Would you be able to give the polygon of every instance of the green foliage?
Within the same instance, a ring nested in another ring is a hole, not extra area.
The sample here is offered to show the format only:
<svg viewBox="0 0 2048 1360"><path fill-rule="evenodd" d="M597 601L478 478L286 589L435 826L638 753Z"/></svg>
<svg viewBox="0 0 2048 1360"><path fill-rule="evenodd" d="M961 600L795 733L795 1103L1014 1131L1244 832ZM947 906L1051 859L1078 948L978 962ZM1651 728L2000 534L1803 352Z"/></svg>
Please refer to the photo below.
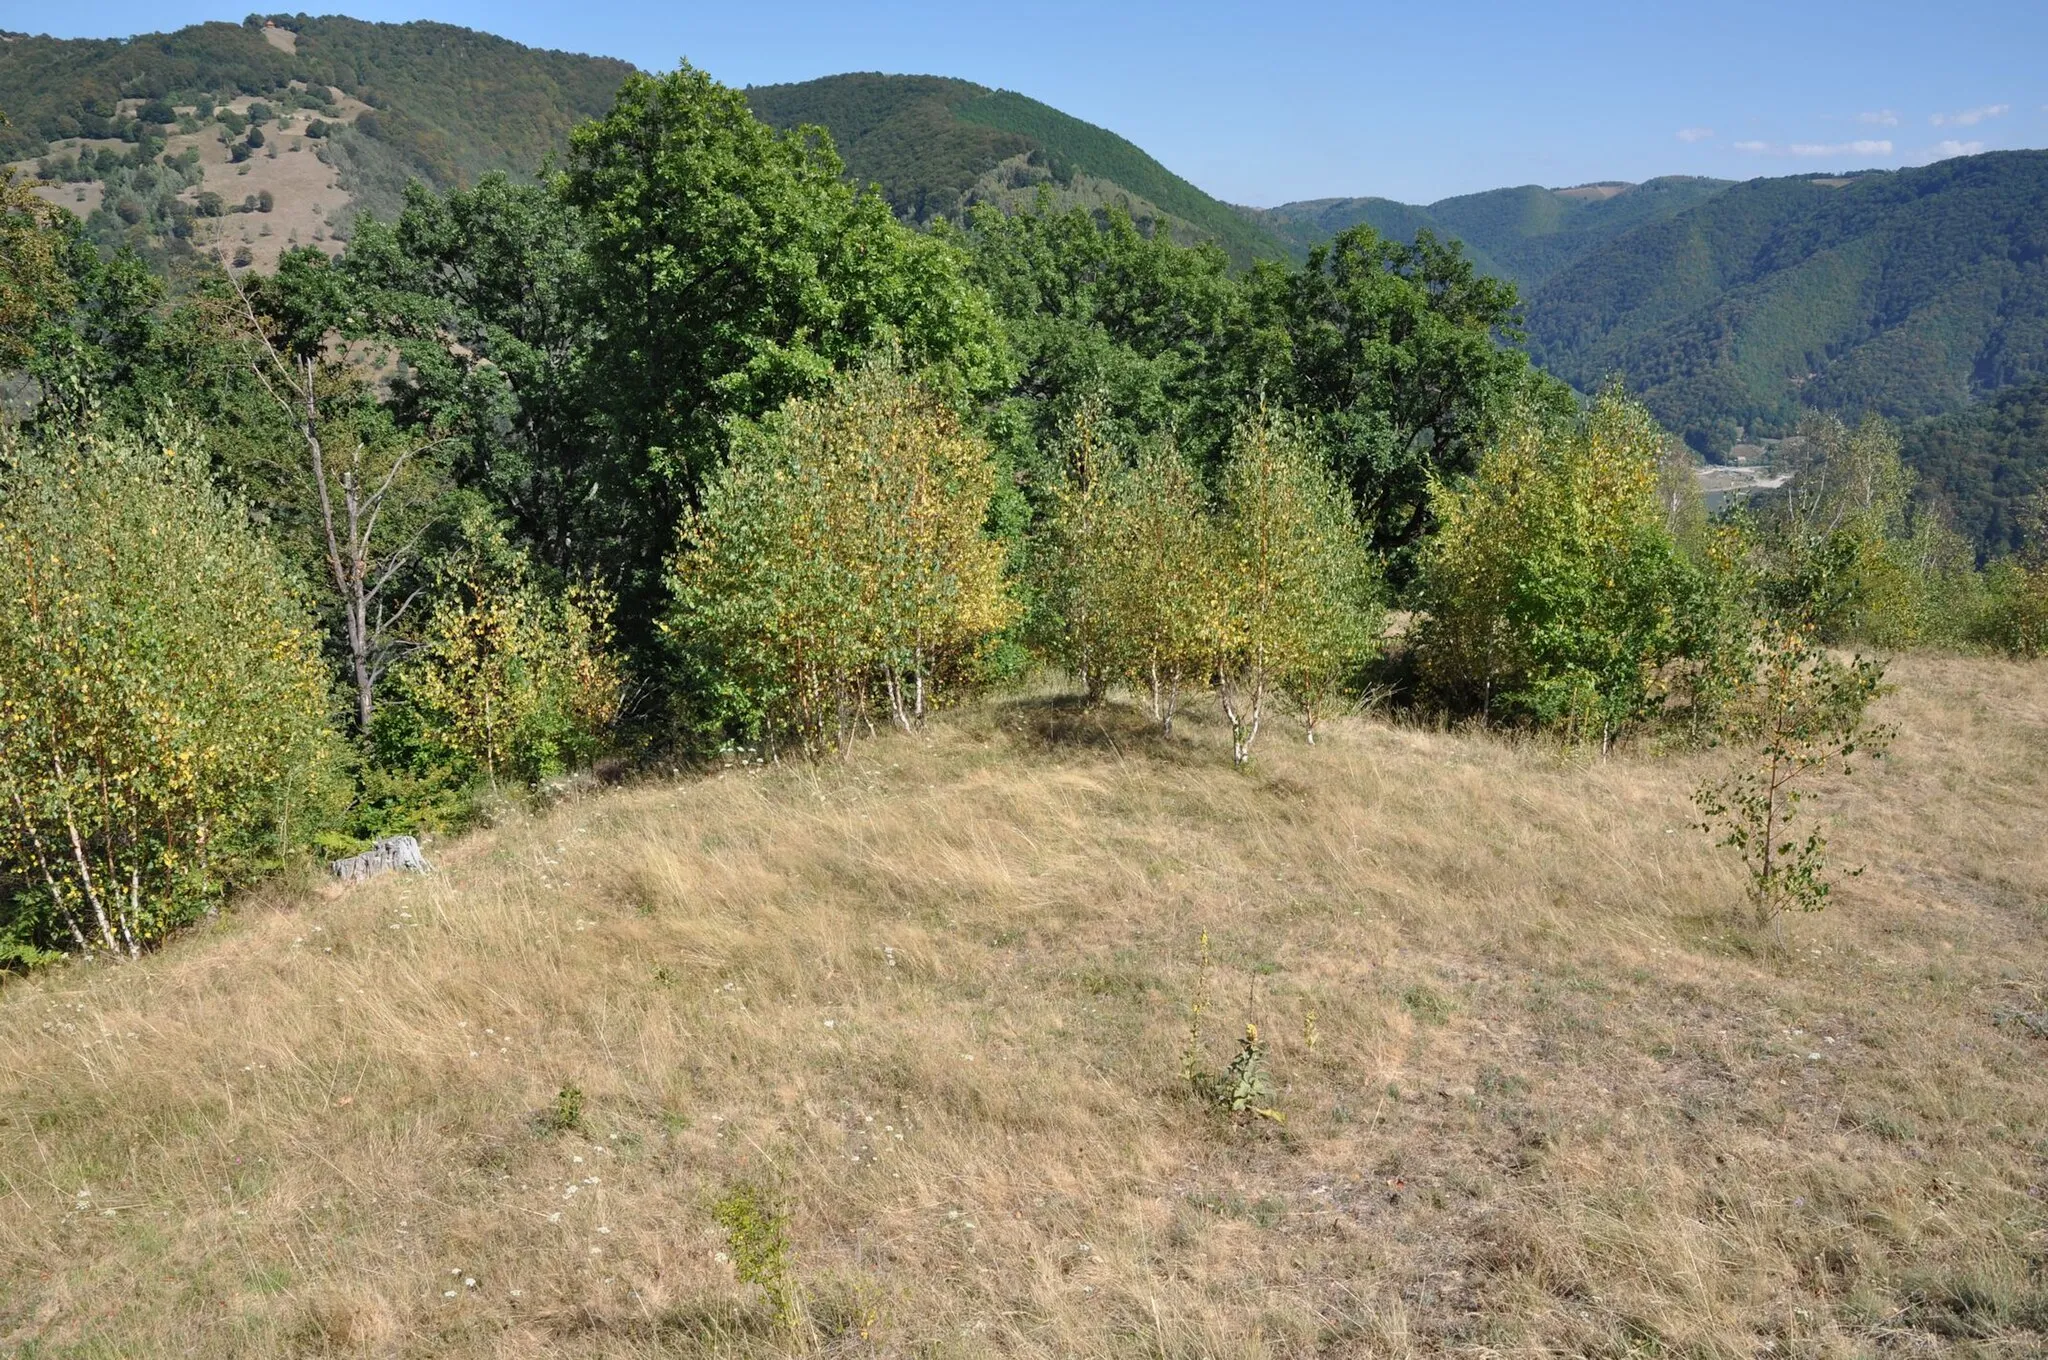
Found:
<svg viewBox="0 0 2048 1360"><path fill-rule="evenodd" d="M1183 688L1203 682L1215 658L1222 625L1218 541L1201 483L1188 463L1169 442L1148 444L1134 465L1111 473L1104 527L1088 563L1093 612L1107 623L1100 669L1114 671L1127 685L1149 695L1154 718L1169 737Z"/></svg>
<svg viewBox="0 0 2048 1360"><path fill-rule="evenodd" d="M1985 598L1974 621L1971 640L2013 656L2035 659L2048 650L2048 567L2040 563L2009 558L1993 564L1985 574Z"/></svg>
<svg viewBox="0 0 2048 1360"><path fill-rule="evenodd" d="M574 1084L567 1084L559 1090L551 1107L540 1116L540 1122L549 1132L562 1133L578 1131L583 1127L585 1097L580 1087Z"/></svg>
<svg viewBox="0 0 2048 1360"><path fill-rule="evenodd" d="M1867 705L1880 693L1883 665L1860 657L1846 663L1835 658L1807 632L1765 620L1752 640L1748 667L1725 716L1725 734L1741 752L1734 770L1702 785L1695 794L1704 830L1740 854L1749 876L1748 892L1755 924L1770 925L1786 911L1822 911L1834 886L1827 876L1826 837L1817 826L1802 837L1792 829L1806 797L1808 777L1836 769L1850 774L1853 756L1880 757L1890 742L1892 729L1865 725Z"/></svg>
<svg viewBox="0 0 2048 1360"><path fill-rule="evenodd" d="M69 252L58 211L45 204L11 171L0 171L0 370L22 365L33 355L46 328L69 313L75 301L65 257Z"/></svg>
<svg viewBox="0 0 2048 1360"><path fill-rule="evenodd" d="M2007 389L1954 415L1915 423L1903 428L1901 456L1918 477L1916 490L1920 503L1944 510L1985 559L2021 551L2035 523L2033 509L2037 498L2048 491L2048 377Z"/></svg>
<svg viewBox="0 0 2048 1360"><path fill-rule="evenodd" d="M632 555L617 579L629 614L651 605L658 590L660 548L692 489L718 461L735 419L758 417L827 383L834 369L889 343L942 386L961 395L986 391L998 380L1003 359L998 331L982 296L966 285L957 253L948 242L900 228L882 199L846 188L829 142L808 133L778 134L754 118L742 96L687 66L662 77L630 77L609 117L576 130L562 193L580 216L589 265L589 304L605 321L588 358L606 435L624 471L621 526Z"/></svg>
<svg viewBox="0 0 2048 1360"><path fill-rule="evenodd" d="M729 460L705 483L700 507L686 518L673 570L671 632L694 662L728 726L772 741L786 737L809 756L846 748L879 702L899 725L912 730L947 690L972 686L985 647L1016 615L1004 580L1004 549L983 530L996 480L988 450L923 381L880 361L857 368L820 397L792 399L774 418L742 428Z"/></svg>
<svg viewBox="0 0 2048 1360"><path fill-rule="evenodd" d="M787 1235L788 1216L768 1190L754 1182L744 1181L732 1185L713 1207L713 1218L726 1234L730 1261L741 1284L760 1287L777 1329L793 1336L801 1327L802 1321Z"/></svg>
<svg viewBox="0 0 2048 1360"><path fill-rule="evenodd" d="M1234 764L1248 764L1269 702L1279 693L1292 693L1312 726L1344 678L1366 659L1376 639L1376 583L1350 503L1296 426L1286 418L1263 410L1242 421L1221 471L1221 516L1218 530L1221 619L1215 660L1218 694L1232 730Z"/></svg>
<svg viewBox="0 0 2048 1360"><path fill-rule="evenodd" d="M1988 606L1985 580L1975 569L1973 547L1933 508L1913 500L1915 474L1903 464L1897 430L1882 418L1868 417L1853 429L1831 416L1812 416L1801 422L1799 438L1786 444L1785 467L1794 475L1788 488L1755 508L1750 565L1765 610L1828 641L1859 640L1889 650L1976 641L1977 621Z"/></svg>
<svg viewBox="0 0 2048 1360"><path fill-rule="evenodd" d="M1356 499L1378 550L1397 557L1396 576L1406 579L1406 555L1430 528L1430 481L1465 474L1514 410L1533 404L1558 413L1570 409L1569 393L1530 369L1526 356L1497 342L1497 335L1515 335L1517 295L1513 286L1479 276L1455 243L1447 246L1425 231L1410 245L1387 241L1360 225L1317 248L1298 272L1262 264L1247 280L1251 332L1231 359L1240 392L1264 394L1305 422Z"/></svg>
<svg viewBox="0 0 2048 1360"><path fill-rule="evenodd" d="M1156 212L1161 236L1215 243L1239 267L1259 258L1278 259L1300 254L1241 210L1219 202L1174 174L1129 141L1021 95L946 78L857 73L792 84L750 88L745 96L760 118L783 130L813 124L829 132L856 184L875 183L898 215L916 222L962 217L1003 169L1018 167L1031 182L1065 190L1079 173L1100 180L1137 217Z"/></svg>
<svg viewBox="0 0 2048 1360"><path fill-rule="evenodd" d="M1726 600L1713 579L1682 552L1668 525L1659 486L1664 437L1643 407L1611 391L1580 422L1564 427L1524 415L1483 457L1469 481L1438 484L1433 494L1440 531L1424 553L1414 645L1421 676L1432 694L1454 712L1555 727L1575 739L1603 741L1658 716L1671 702L1699 701L1726 638Z"/></svg>
<svg viewBox="0 0 2048 1360"><path fill-rule="evenodd" d="M453 568L451 583L426 622L417 645L396 673L401 699L418 715L418 739L429 761L441 760L463 775L481 776L494 787L507 778L533 788L545 779L593 761L611 740L620 712L623 681L611 652L610 599L603 591L577 585L550 591L529 579L522 560L501 550L502 566L476 560Z"/></svg>
<svg viewBox="0 0 2048 1360"><path fill-rule="evenodd" d="M0 857L14 926L32 912L35 942L132 955L219 902L225 890L297 853L334 813L339 748L326 722L327 682L311 629L273 554L248 528L242 512L209 486L203 450L88 430L68 436L52 433L10 452L0 496L0 761Z"/></svg>
<svg viewBox="0 0 2048 1360"><path fill-rule="evenodd" d="M1647 223L1553 275L1531 295L1527 316L1531 349L1540 364L1585 391L1619 372L1664 422L1710 456L1723 455L1738 429L1751 436L1788 434L1804 411L1875 412L1898 420L1940 414L2048 371L2048 237L2040 209L2048 152L2016 151L1955 158L1919 168L1855 175L1847 184L1806 175L1741 183L1667 220Z"/></svg>
<svg viewBox="0 0 2048 1360"><path fill-rule="evenodd" d="M1668 219L1723 192L1731 181L1673 175L1627 186L1587 186L1573 191L1528 185L1442 199L1424 207L1375 198L1321 199L1283 205L1260 214L1277 232L1311 248L1362 222L1388 238L1407 240L1428 229L1441 239L1460 241L1478 269L1525 289L1532 289L1560 270L1639 225Z"/></svg>
<svg viewBox="0 0 2048 1360"><path fill-rule="evenodd" d="M992 425L1018 467L1051 487L1061 475L1052 454L1064 429L1085 402L1098 406L1106 438L1125 446L1145 437L1169 433L1201 466L1211 466L1227 440L1239 402L1239 383L1224 360L1246 334L1244 300L1220 250L1178 246L1163 234L1145 235L1126 213L1053 212L1049 196L1031 211L1005 215L987 207L971 215L969 280L989 294L1004 326L1016 374Z"/></svg>

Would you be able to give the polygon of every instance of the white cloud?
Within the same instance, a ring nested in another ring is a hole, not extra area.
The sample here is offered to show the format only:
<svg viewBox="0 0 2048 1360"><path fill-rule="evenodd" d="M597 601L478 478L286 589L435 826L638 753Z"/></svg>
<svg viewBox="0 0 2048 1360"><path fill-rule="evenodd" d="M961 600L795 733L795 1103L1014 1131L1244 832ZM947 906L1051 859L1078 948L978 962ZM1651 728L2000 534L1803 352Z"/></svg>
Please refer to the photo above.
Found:
<svg viewBox="0 0 2048 1360"><path fill-rule="evenodd" d="M1802 142L1780 145L1758 141L1743 141L1735 144L1736 149L1754 153L1809 158L1836 158L1844 156L1890 156L1893 151L1893 142L1885 139L1861 139L1840 143L1822 143Z"/></svg>
<svg viewBox="0 0 2048 1360"><path fill-rule="evenodd" d="M1985 150L1986 144L1980 140L1960 141L1952 139L1947 139L1936 143L1929 157L1931 161L1978 154Z"/></svg>
<svg viewBox="0 0 2048 1360"><path fill-rule="evenodd" d="M2010 104L1995 104L1953 113L1938 113L1931 116L1930 123L1935 126L1973 126L1988 119L1998 117L2010 111Z"/></svg>
<svg viewBox="0 0 2048 1360"><path fill-rule="evenodd" d="M1857 121L1864 124L1889 127L1898 125L1899 121L1898 115L1892 110L1887 109L1877 111L1859 113Z"/></svg>
<svg viewBox="0 0 2048 1360"><path fill-rule="evenodd" d="M1695 143L1712 139L1715 135L1714 129L1702 127L1688 127L1679 130L1676 135L1679 140L1688 143Z"/></svg>

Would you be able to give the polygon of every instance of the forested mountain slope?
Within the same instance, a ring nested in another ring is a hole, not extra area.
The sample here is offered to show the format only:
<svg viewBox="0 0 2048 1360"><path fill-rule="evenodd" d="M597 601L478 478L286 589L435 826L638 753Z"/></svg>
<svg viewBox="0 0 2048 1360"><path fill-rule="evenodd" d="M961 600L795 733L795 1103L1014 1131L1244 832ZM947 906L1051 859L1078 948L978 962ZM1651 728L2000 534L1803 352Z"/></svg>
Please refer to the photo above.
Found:
<svg viewBox="0 0 2048 1360"><path fill-rule="evenodd" d="M495 170L527 177L566 146L569 129L606 111L631 65L622 61L535 49L484 33L440 23L376 24L343 17L253 16L242 24L210 23L122 40L65 40L15 34L0 42L0 161L14 160L51 185L42 194L85 218L102 246L131 245L151 255L202 246L264 265L286 243L319 243L365 209L393 216L407 181L418 178L445 190ZM207 195L263 213L260 226L228 220Z"/></svg>
<svg viewBox="0 0 2048 1360"><path fill-rule="evenodd" d="M2042 527L2040 495L2048 489L2048 376L2007 390L1966 410L1915 424L1903 433L1903 457L1919 473L1921 495L1943 507L1961 530L1989 556L2021 550Z"/></svg>
<svg viewBox="0 0 2048 1360"><path fill-rule="evenodd" d="M1664 221L1647 223L1587 253L1529 294L1527 318L1532 354L1546 367L1585 390L1619 373L1664 422L1705 452L1723 451L1740 435L1783 433L1809 408L1913 418L1941 414L2048 371L2048 152L2016 151L1959 158L1916 169L1841 177L1792 176L1744 183Z"/></svg>
<svg viewBox="0 0 2048 1360"><path fill-rule="evenodd" d="M380 111L373 133L429 181L444 187L496 169L529 175L547 155L564 147L569 127L604 112L631 65L614 59L535 49L488 34L441 23L380 24L338 17L281 16L239 24L211 23L123 40L68 40L16 35L0 45L0 107L9 114L9 126L0 129L0 158L41 156L53 140L119 137L137 110L123 101L189 102L193 96L267 93L297 81L354 95Z"/></svg>
<svg viewBox="0 0 2048 1360"><path fill-rule="evenodd" d="M1729 181L1671 175L1634 185L1614 182L1559 189L1528 185L1453 197L1421 207L1376 197L1321 199L1290 203L1260 213L1261 220L1303 247L1312 246L1355 224L1365 223L1384 236L1408 241L1422 228L1461 242L1482 271L1517 283L1526 292L1590 250L1646 222L1665 220L1719 194Z"/></svg>
<svg viewBox="0 0 2048 1360"><path fill-rule="evenodd" d="M1270 231L1255 215L1223 203L1176 175L1130 141L1023 95L944 77L855 73L745 91L756 116L780 128L814 123L829 130L852 178L878 184L900 215L914 222L956 216L974 202L991 202L1004 207L1027 206L1045 186L1060 206L1103 206L1127 201L1135 217L1163 220L1180 240L1213 239L1240 266L1253 259L1299 257L1303 247Z"/></svg>

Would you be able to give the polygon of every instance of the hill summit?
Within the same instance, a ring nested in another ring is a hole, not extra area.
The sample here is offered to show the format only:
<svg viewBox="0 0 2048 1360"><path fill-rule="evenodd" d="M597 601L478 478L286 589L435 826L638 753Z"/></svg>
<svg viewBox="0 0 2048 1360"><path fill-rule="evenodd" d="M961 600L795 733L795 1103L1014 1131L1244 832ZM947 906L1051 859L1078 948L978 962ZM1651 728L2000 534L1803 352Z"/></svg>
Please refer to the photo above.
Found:
<svg viewBox="0 0 2048 1360"><path fill-rule="evenodd" d="M1181 178L1129 140L1021 94L939 76L853 73L793 84L753 87L744 92L758 118L783 129L811 123L829 130L853 180L878 184L900 216L916 222L957 215L983 201L1008 209L1027 206L1044 190L1059 207L1126 205L1136 218L1161 223L1182 241L1213 240L1240 266L1254 259L1299 256L1301 246L1279 236L1247 211L1223 203Z"/></svg>

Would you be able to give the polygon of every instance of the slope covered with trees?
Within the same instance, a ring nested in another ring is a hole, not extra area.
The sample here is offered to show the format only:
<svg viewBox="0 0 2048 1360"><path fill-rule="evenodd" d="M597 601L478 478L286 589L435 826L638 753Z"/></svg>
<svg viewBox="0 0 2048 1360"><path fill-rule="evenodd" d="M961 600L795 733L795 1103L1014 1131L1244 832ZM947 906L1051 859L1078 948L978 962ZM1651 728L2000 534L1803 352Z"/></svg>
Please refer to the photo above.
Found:
<svg viewBox="0 0 2048 1360"><path fill-rule="evenodd" d="M1909 426L1904 435L1904 458L1919 473L1922 495L1943 508L1986 557L2022 551L2042 527L2042 495L2048 492L2048 377L2005 390L1969 409Z"/></svg>
<svg viewBox="0 0 2048 1360"><path fill-rule="evenodd" d="M1304 249L1266 229L1255 217L1211 197L1120 136L1017 93L941 77L855 73L794 84L750 88L745 95L759 118L781 128L813 123L829 130L855 182L878 184L899 215L916 222L958 217L976 201L1015 201L1019 189L1028 197L1042 184L1051 190L1057 204L1122 201L1134 217L1161 220L1183 240L1214 240L1239 266L1258 258L1299 258Z"/></svg>
<svg viewBox="0 0 2048 1360"><path fill-rule="evenodd" d="M2048 152L1997 152L1901 171L1840 178L1790 177L1744 183L1665 221L1648 223L1593 250L1531 292L1526 313L1531 353L1541 364L1584 390L1619 373L1662 419L1705 453L1723 452L1740 436L1787 434L1803 410L1874 411L1904 419L1940 414L2048 370Z"/></svg>
<svg viewBox="0 0 2048 1360"><path fill-rule="evenodd" d="M246 118L248 96L284 115L306 107L320 126L311 133L357 204L388 214L397 211L405 183L415 177L444 190L496 171L527 177L565 150L570 129L605 112L631 65L617 60L530 48L486 33L441 23L377 24L339 16L277 15L236 24L210 23L122 40L64 40L16 34L0 44L0 161L44 158L60 142L84 153L61 155L57 178L114 184L115 161L147 162L159 156L166 138L203 131L220 115L227 136L238 140L268 117ZM173 223L152 220L156 236L171 237ZM348 102L356 113L340 114L333 102ZM295 132L303 137L311 123L301 118Z"/></svg>
<svg viewBox="0 0 2048 1360"><path fill-rule="evenodd" d="M1406 240L1424 228L1462 243L1481 271L1513 282L1527 291L1595 247L1645 223L1667 219L1722 192L1729 181L1672 175L1636 184L1599 184L1559 190L1529 185L1452 197L1422 207L1376 197L1320 199L1285 204L1262 212L1259 217L1290 239L1310 247L1353 225L1365 222L1384 236Z"/></svg>

